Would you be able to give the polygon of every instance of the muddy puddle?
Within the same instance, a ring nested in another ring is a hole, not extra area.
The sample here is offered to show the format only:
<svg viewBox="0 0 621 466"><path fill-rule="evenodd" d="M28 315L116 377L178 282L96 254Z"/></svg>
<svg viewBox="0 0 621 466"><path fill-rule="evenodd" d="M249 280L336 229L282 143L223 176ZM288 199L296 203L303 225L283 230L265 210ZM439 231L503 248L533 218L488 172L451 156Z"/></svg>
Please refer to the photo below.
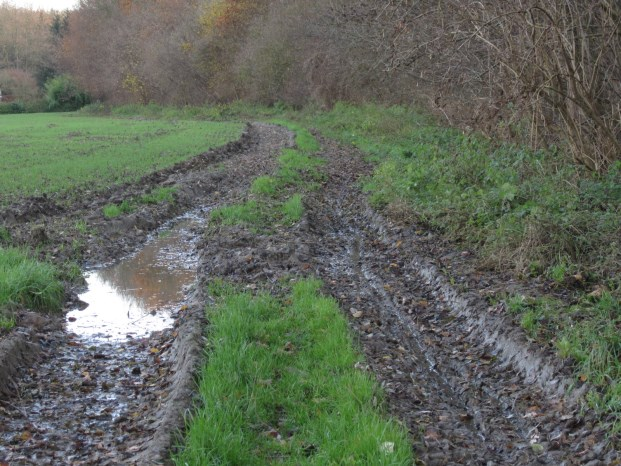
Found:
<svg viewBox="0 0 621 466"><path fill-rule="evenodd" d="M67 331L89 340L117 341L148 336L151 332L163 330L173 325L173 313L184 299L184 295L192 285L196 277L197 257L194 252L194 244L196 237L196 231L204 222L197 214L182 217L159 231L138 253L115 264L88 272L86 276L88 289L78 297L84 305L67 313Z"/></svg>
<svg viewBox="0 0 621 466"><path fill-rule="evenodd" d="M178 218L157 232L138 253L115 264L88 272L88 290L79 296L85 305L68 313L66 325L68 332L48 347L49 357L44 357L36 370L23 374L18 398L10 403L0 403L0 464L134 464L128 459L143 449L142 439L155 434L156 416L151 407L160 407L170 390L168 379L171 370L170 351L176 320L185 313L183 304L195 280L198 261L195 242L201 237L205 215L197 213Z"/></svg>

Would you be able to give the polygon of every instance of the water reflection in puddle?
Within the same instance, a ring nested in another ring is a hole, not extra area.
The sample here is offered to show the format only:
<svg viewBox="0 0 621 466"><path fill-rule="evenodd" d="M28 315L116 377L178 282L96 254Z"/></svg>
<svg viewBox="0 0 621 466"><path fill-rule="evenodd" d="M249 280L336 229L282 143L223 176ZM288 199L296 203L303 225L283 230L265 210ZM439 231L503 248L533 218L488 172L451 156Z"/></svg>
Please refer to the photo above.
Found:
<svg viewBox="0 0 621 466"><path fill-rule="evenodd" d="M193 217L187 217L171 229L163 232L151 241L137 254L112 266L91 272L87 275L88 291L80 295L80 299L89 305L83 310L73 310L67 314L67 330L92 340L120 340L133 337L144 337L155 331L164 329L172 325L172 313L184 299L184 289L193 283L196 275L197 260L194 254L194 245L195 235L191 230L201 224L200 219Z"/></svg>

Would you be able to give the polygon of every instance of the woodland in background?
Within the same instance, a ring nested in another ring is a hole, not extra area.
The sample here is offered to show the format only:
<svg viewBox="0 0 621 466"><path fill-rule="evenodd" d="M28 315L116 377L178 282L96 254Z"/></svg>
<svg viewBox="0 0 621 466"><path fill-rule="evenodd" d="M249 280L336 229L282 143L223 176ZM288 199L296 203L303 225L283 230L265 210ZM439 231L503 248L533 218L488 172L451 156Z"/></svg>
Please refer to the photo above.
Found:
<svg viewBox="0 0 621 466"><path fill-rule="evenodd" d="M0 89L5 96L9 96L17 100L31 100L37 98L39 91L45 83L55 72L54 68L56 59L53 52L53 41L50 27L53 18L50 13L12 7L5 3L0 3Z"/></svg>
<svg viewBox="0 0 621 466"><path fill-rule="evenodd" d="M0 74L25 72L37 80L49 70L71 74L94 99L112 103L141 102L180 105L225 102L240 99L267 104L281 102L297 107L312 104L329 107L338 100L423 106L444 118L449 124L537 146L561 145L580 163L600 173L621 157L621 0L517 0L512 2L456 0L179 0L81 0L79 8L66 16L38 14L36 21L28 20L29 36L7 31L6 6L0 7ZM33 43L45 44L34 53L15 54L10 47L18 40L25 51ZM51 22L47 29L35 25Z"/></svg>

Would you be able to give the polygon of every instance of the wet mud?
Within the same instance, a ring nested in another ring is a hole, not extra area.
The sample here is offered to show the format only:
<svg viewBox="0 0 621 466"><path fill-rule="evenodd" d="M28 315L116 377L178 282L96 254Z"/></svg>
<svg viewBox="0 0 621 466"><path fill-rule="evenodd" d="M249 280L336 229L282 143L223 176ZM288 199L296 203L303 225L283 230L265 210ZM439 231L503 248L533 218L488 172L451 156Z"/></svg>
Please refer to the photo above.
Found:
<svg viewBox="0 0 621 466"><path fill-rule="evenodd" d="M217 277L234 281L249 290L267 289L280 293L286 280L314 274L324 280L325 292L338 299L367 362L358 368L373 373L385 390L387 410L410 430L418 463L429 465L470 464L474 465L535 464L566 465L613 465L621 462L597 418L580 404L581 387L572 387L571 369L558 362L548 350L526 340L500 305L492 305L484 298L491 292L524 285L480 271L472 254L455 249L421 226L403 224L396 218L384 218L368 206L357 182L372 170L356 150L322 139L327 179L320 189L305 196L305 217L293 227L273 226L269 232L252 232L241 227L212 227L196 237L197 268L196 285L173 310L174 327L140 338L130 338L120 342L85 343L79 337L57 330L32 330L24 340L43 349L43 360L12 377L14 394L0 398L0 414L5 421L0 428L0 460L18 464L148 464L165 462L177 428L183 427L183 411L192 405L193 376L202 354L203 305L209 301L204 285ZM151 176L145 185L179 185L178 205L154 207L111 222L101 218L96 209L84 211L99 233L85 241L86 262L105 263L137 249L163 222L194 206L210 207L245 200L252 178L273 171L278 150L293 143L289 132L262 124L250 127L241 146L187 163L184 167ZM75 221L60 210L44 222L46 237ZM25 241L41 218L35 211L35 217L18 227ZM97 200L100 205L125 194L120 189Z"/></svg>
<svg viewBox="0 0 621 466"><path fill-rule="evenodd" d="M78 296L80 305L67 314L66 330L90 341L107 341L146 337L154 331L160 331L172 326L174 306L183 300L184 296L195 281L197 265L194 243L204 227L206 219L198 213L184 215L171 225L158 230L152 239L133 255L107 267L90 271L86 275L86 291Z"/></svg>
<svg viewBox="0 0 621 466"><path fill-rule="evenodd" d="M589 465L620 464L620 459L595 415L581 411L579 386L568 392L572 373L547 350L528 341L499 305L493 307L483 298L491 291L524 286L477 271L471 254L454 250L431 232L415 225L405 226L383 217L369 207L358 187L361 176L369 175L371 167L364 163L361 153L322 139L329 177L321 189L305 197L305 218L295 227L275 229L268 234L256 234L239 227L227 227L212 233L201 247L202 255L210 259L201 263L200 276L205 282L217 277L235 281L250 290L265 289L280 293L283 281L313 274L323 279L326 292L337 298L348 319L368 362L359 368L373 373L385 390L388 411L409 428L418 463L428 465L499 465L512 464ZM438 269L450 267L455 286ZM468 283L467 292L456 287Z"/></svg>

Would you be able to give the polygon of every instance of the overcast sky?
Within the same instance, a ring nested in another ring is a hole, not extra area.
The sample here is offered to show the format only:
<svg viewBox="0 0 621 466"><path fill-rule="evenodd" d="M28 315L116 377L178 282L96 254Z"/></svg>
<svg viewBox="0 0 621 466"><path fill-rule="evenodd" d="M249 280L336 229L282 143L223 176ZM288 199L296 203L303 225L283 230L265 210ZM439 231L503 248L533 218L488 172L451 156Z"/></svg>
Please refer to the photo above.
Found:
<svg viewBox="0 0 621 466"><path fill-rule="evenodd" d="M78 2L78 0L8 0L8 3L12 4L16 6L36 9L55 10L62 10L74 7Z"/></svg>

